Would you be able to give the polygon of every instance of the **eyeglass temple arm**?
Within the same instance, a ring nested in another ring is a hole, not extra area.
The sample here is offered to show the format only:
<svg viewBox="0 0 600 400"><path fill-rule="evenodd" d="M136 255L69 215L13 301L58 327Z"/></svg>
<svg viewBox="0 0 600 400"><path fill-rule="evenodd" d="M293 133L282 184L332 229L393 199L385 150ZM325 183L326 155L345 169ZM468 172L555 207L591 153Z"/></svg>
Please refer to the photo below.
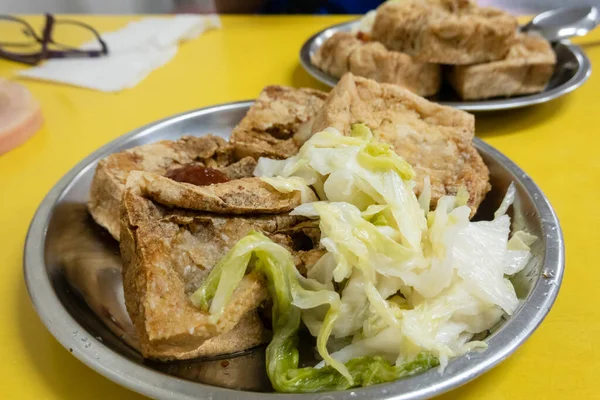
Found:
<svg viewBox="0 0 600 400"><path fill-rule="evenodd" d="M66 19L60 19L60 22L63 22L71 24L80 26L91 31L96 37L101 46L101 51L93 51L94 54L99 53L106 56L109 52L108 46L101 36L99 32L91 26L85 23L76 20ZM54 25L54 18L50 13L45 15L52 17L52 25ZM48 39L49 39L49 43L53 43L51 35Z"/></svg>
<svg viewBox="0 0 600 400"><path fill-rule="evenodd" d="M52 40L52 32L54 25L54 18L51 14L47 13L45 14L46 20L42 34L42 40L41 44L42 48L40 54L40 59L47 59L48 47L49 44Z"/></svg>

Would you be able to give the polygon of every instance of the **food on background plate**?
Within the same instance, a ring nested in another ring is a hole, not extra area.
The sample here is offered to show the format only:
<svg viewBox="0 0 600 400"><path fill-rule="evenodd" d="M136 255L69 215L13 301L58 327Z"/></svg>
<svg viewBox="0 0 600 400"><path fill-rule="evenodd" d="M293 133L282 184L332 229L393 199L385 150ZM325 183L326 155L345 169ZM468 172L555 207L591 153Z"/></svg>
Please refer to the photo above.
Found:
<svg viewBox="0 0 600 400"><path fill-rule="evenodd" d="M378 8L371 33L372 39L381 42L389 49L406 53L414 57L416 61L456 65L472 64L498 60L506 56L515 37L518 25L516 18L501 10L489 7L480 7L472 0L403 0L386 2Z"/></svg>
<svg viewBox="0 0 600 400"><path fill-rule="evenodd" d="M488 7L478 7L476 2L468 0L389 0L376 9L369 12L353 25L351 33L339 31L326 39L311 57L310 63L336 79L348 72L383 83L391 83L408 89L421 96L431 96L438 93L442 84L442 64L446 64L446 78L462 100L476 100L536 93L544 91L554 71L556 56L549 42L537 35L517 33L517 20L506 12Z"/></svg>
<svg viewBox="0 0 600 400"><path fill-rule="evenodd" d="M380 42L366 42L358 38L353 34L345 32L337 32L323 43L311 59L312 63L325 72L336 78L340 78L349 71L355 75L375 80L379 82L392 83L404 87L421 96L430 96L438 93L441 83L441 69L439 65L419 62L414 61L412 57L396 51L387 50Z"/></svg>
<svg viewBox="0 0 600 400"><path fill-rule="evenodd" d="M261 92L259 96L246 115L232 132L230 142L234 147L237 158L249 156L256 157L265 156L275 158L285 158L295 154L303 143L310 137L312 127L313 117L322 106L328 94L314 89L302 88L298 89L280 86L267 86Z"/></svg>
<svg viewBox="0 0 600 400"><path fill-rule="evenodd" d="M385 84L347 74L331 92L329 98L320 112L315 118L313 132L321 131L328 127L333 127L345 134L349 134L353 122L359 121L371 128L377 138L392 145L395 151L415 169L416 194L420 194L424 187L424 178L429 177L431 185L431 203L433 208L442 195L456 195L461 187L465 187L469 194L469 205L474 213L490 188L489 181L489 172L472 143L475 127L474 119L472 115L456 109L436 104L395 85Z"/></svg>
<svg viewBox="0 0 600 400"><path fill-rule="evenodd" d="M440 89L442 79L441 75L441 67L435 64L415 62L411 57L403 53L387 50L381 43L375 42L368 42L354 51L349 58L349 72L356 75L384 83L396 84L409 90L421 96L434 96Z"/></svg>
<svg viewBox="0 0 600 400"><path fill-rule="evenodd" d="M462 99L468 100L477 99L485 99L495 97L520 95L540 92L545 89L553 73L556 62L556 56L549 42L542 37L534 33L525 34L521 33L516 38L507 55L504 59L487 63L470 65L460 65L449 67L448 80L454 89Z"/></svg>
<svg viewBox="0 0 600 400"><path fill-rule="evenodd" d="M352 53L357 49L362 47L364 43L353 34L345 32L336 32L323 43L311 57L311 62L320 69L334 77L339 78L350 70L349 60Z"/></svg>
<svg viewBox="0 0 600 400"><path fill-rule="evenodd" d="M344 389L391 381L439 365L442 372L450 359L487 345L473 337L494 327L504 316L513 314L519 302L508 277L523 268L530 258L529 247L536 238L524 232L510 233L510 218L506 213L516 194L512 184L492 221L469 221L489 188L488 171L472 144L474 117L461 111L437 105L395 85L384 84L347 74L330 94L304 89L267 87L235 130L230 144L215 137L191 138L142 146L109 156L99 164L91 191L90 212L109 193L122 198L107 205L104 216L112 219L115 202L120 206L120 240L126 306L136 329L143 357L166 361L232 353L266 342L266 371L274 389L283 392L312 392ZM297 343L301 328L313 336L322 361L313 367L299 367Z"/></svg>

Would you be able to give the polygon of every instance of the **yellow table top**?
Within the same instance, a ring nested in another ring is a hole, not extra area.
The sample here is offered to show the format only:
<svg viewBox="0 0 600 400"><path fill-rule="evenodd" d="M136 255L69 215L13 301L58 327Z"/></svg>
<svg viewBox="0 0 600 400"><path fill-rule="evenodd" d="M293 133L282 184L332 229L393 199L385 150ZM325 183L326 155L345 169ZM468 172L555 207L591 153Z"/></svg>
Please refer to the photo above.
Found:
<svg viewBox="0 0 600 400"><path fill-rule="evenodd" d="M39 203L59 178L85 156L102 145L139 126L182 111L219 103L254 98L265 85L272 84L325 88L303 71L298 60L299 47L315 31L350 18L316 16L280 17L230 16L222 18L223 29L206 33L196 40L182 45L175 59L153 73L137 87L117 94L109 94L55 84L21 80L41 103L46 122L42 130L24 145L0 157L0 191L2 198L0 212L0 292L6 296L0 305L0 364L0 397L4 399L138 399L142 397L107 380L78 361L48 333L33 310L26 291L22 271L22 252L28 225ZM558 100L524 109L477 116L477 135L512 159L532 176L549 198L561 221L566 242L567 256L566 272L558 300L549 315L532 337L507 360L487 374L442 397L446 399L525 399L600 398L597 388L597 372L600 368L600 346L594 344L600 336L600 309L595 299L600 273L595 263L600 255L600 207L600 179L599 136L595 131L600 120L600 75L595 73L582 88ZM124 26L132 17L80 17L101 31L108 31ZM600 63L600 29L579 41L594 64ZM0 60L0 77L10 77L22 66ZM41 24L41 17L29 17L36 27Z"/></svg>

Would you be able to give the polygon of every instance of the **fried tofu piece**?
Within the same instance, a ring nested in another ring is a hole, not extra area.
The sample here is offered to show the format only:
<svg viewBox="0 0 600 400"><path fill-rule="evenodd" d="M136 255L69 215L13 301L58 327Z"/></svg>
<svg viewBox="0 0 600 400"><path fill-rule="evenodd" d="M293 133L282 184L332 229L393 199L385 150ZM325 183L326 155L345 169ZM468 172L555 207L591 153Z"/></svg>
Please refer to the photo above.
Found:
<svg viewBox="0 0 600 400"><path fill-rule="evenodd" d="M545 89L554 71L556 60L556 56L549 42L538 34L530 33L528 34L518 34L514 43L504 59L487 63L462 66L453 66L448 73L448 80L461 98L466 100L485 99L495 97L520 95L540 92Z"/></svg>
<svg viewBox="0 0 600 400"><path fill-rule="evenodd" d="M441 66L436 64L416 62L411 56L395 51L389 51L380 42L368 42L353 52L349 59L349 71L355 75L375 80L379 82L399 85L421 96L432 96L439 91L441 84Z"/></svg>
<svg viewBox="0 0 600 400"><path fill-rule="evenodd" d="M124 191L127 178L131 171L144 171L163 175L174 169L190 165L198 165L213 168L221 172L229 179L235 179L252 176L256 163L253 159L249 158L234 162L233 147L222 138L210 135L201 137L185 136L176 141L165 140L150 144L139 146L107 156L98 163L91 185L88 208L92 216L97 223L107 229L115 239L119 241L120 229L119 214L121 198Z"/></svg>
<svg viewBox="0 0 600 400"><path fill-rule="evenodd" d="M352 34L345 32L337 32L322 45L312 57L312 63L325 72L337 78L348 72L380 82L396 84L406 88L411 91L422 96L430 96L438 93L441 83L441 69L439 65L434 64L417 62L409 55L395 51L389 51L379 42L364 42Z"/></svg>
<svg viewBox="0 0 600 400"><path fill-rule="evenodd" d="M209 318L209 313L195 307L189 297L198 288L214 267L234 244L251 231L258 230L284 244L293 243L290 233L294 226L302 222L304 218L287 214L271 215L221 215L165 206L146 196L146 190L138 186L145 184L140 176L148 173L132 172L122 199L121 220L121 252L123 259L123 280L126 306L137 332L141 352L144 357L163 360L176 359L186 359L209 355L224 354L243 350L267 341L263 325L256 315L256 309L267 297L264 280L258 273L252 272L246 275L236 289L222 317L214 324ZM163 184L170 180L164 178L157 181Z"/></svg>
<svg viewBox="0 0 600 400"><path fill-rule="evenodd" d="M333 77L339 78L350 71L349 60L354 51L363 46L363 42L354 35L347 32L336 32L322 44L312 56L311 59L312 64Z"/></svg>
<svg viewBox="0 0 600 400"><path fill-rule="evenodd" d="M140 351L138 336L128 313L124 306L124 295L122 277L122 259L119 253L114 251L114 243L99 240L96 230L89 223L89 218L86 206L79 203L62 203L56 210L61 216L63 222L56 233L50 237L56 247L59 260L64 269L66 278L72 288L81 295L92 310L113 333L134 349ZM204 356L214 356L226 353L233 353L250 347L255 343L262 342L264 333L263 326L256 312L248 312L231 331L210 339L203 343L197 351Z"/></svg>
<svg viewBox="0 0 600 400"><path fill-rule="evenodd" d="M255 177L238 179L216 184L201 186L183 182L178 182L166 177L148 172L134 171L129 174L128 181L144 196L164 205L200 211L227 214L277 214L291 211L301 204L301 195L299 191L295 191L288 193L282 193L260 179Z"/></svg>
<svg viewBox="0 0 600 400"><path fill-rule="evenodd" d="M489 7L478 7L472 0L404 0L395 2L387 2L378 8L372 32L372 38L384 44L388 49L404 52L423 62L457 65L463 65L498 60L505 57L515 37L518 25L516 18L501 10Z"/></svg>
<svg viewBox="0 0 600 400"><path fill-rule="evenodd" d="M230 141L234 147L236 159L250 156L254 158L265 157L281 159L294 155L305 141L310 137L313 118L325 101L327 94L321 91L304 88L298 89L280 86L268 86L263 89L258 98L238 125L233 130Z"/></svg>
<svg viewBox="0 0 600 400"><path fill-rule="evenodd" d="M461 186L465 187L470 195L468 204L474 213L490 188L489 179L489 171L472 143L474 132L474 117L466 112L433 103L398 86L382 83L346 74L332 91L326 103L314 122L313 131L317 132L331 126L348 135L353 123L364 123L372 129L376 137L393 145L395 151L414 167L416 174L416 194L421 193L425 176L430 176L432 193L431 206L435 207L439 198L446 194L455 195Z"/></svg>

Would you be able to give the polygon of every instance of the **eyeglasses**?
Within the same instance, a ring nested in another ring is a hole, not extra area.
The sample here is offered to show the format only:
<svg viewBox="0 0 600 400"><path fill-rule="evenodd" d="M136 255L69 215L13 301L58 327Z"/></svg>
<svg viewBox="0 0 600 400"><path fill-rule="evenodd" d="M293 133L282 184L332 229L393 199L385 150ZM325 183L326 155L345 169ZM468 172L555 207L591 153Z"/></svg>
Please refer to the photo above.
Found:
<svg viewBox="0 0 600 400"><path fill-rule="evenodd" d="M50 14L46 14L44 27L41 36L37 34L30 24L19 18L6 15L0 15L0 56L2 58L35 66L44 60L54 58L75 58L100 57L108 54L108 47L95 29L84 23L72 20L56 19ZM84 48L79 48L79 43L86 43Z"/></svg>

